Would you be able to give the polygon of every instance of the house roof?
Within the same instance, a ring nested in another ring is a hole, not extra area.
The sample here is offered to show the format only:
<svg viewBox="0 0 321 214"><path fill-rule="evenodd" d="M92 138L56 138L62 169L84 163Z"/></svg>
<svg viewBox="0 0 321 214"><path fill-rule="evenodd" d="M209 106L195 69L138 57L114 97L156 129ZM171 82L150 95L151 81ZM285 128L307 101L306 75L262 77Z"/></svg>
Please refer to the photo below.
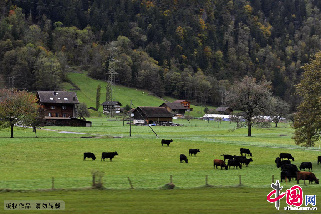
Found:
<svg viewBox="0 0 321 214"><path fill-rule="evenodd" d="M234 111L229 107L218 107L216 110L216 111L223 112L227 110Z"/></svg>
<svg viewBox="0 0 321 214"><path fill-rule="evenodd" d="M102 103L103 107L105 105L112 106L117 105L122 106L122 104L120 102L116 101L106 101Z"/></svg>
<svg viewBox="0 0 321 214"><path fill-rule="evenodd" d="M162 118L167 117L173 117L173 113L172 115L165 107L138 107L132 112L138 111L139 108L143 114L142 116L149 117L149 118L152 117Z"/></svg>
<svg viewBox="0 0 321 214"><path fill-rule="evenodd" d="M187 100L176 100L172 103L176 103L189 102Z"/></svg>
<svg viewBox="0 0 321 214"><path fill-rule="evenodd" d="M166 106L173 110L188 110L188 108L183 106L182 104L177 102L178 103L164 103L159 107L164 107Z"/></svg>
<svg viewBox="0 0 321 214"><path fill-rule="evenodd" d="M75 92L59 91L39 91L38 90L37 95L39 98L39 102L42 103L53 103L70 104L78 104L79 102L77 96Z"/></svg>

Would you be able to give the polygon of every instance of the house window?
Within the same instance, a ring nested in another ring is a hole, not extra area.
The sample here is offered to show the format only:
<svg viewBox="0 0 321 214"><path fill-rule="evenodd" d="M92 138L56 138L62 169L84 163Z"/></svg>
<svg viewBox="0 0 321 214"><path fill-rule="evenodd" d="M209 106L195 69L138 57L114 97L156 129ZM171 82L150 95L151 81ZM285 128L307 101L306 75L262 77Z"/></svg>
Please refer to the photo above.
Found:
<svg viewBox="0 0 321 214"><path fill-rule="evenodd" d="M55 109L55 106L50 106L50 109Z"/></svg>
<svg viewBox="0 0 321 214"><path fill-rule="evenodd" d="M65 110L67 109L67 106L62 106L62 109Z"/></svg>

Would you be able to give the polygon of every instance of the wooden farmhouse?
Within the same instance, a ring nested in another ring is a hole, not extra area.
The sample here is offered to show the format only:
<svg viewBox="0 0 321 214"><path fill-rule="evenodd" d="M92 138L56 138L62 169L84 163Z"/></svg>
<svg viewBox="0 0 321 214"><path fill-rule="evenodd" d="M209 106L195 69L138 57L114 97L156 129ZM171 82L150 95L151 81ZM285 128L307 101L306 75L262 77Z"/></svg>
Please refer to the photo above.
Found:
<svg viewBox="0 0 321 214"><path fill-rule="evenodd" d="M89 121L80 120L76 118L76 104L80 104L79 103L77 96L75 92L59 91L38 91L37 94L38 101L44 110L45 125L73 126L91 126L91 122Z"/></svg>
<svg viewBox="0 0 321 214"><path fill-rule="evenodd" d="M168 111L165 107L138 107L132 111L134 122L134 124L156 124L163 125L161 124L171 123L173 118L173 114Z"/></svg>
<svg viewBox="0 0 321 214"><path fill-rule="evenodd" d="M115 113L117 114L121 112L121 108L122 104L120 102L116 101L104 101L106 102L102 103L103 108L103 112L104 114Z"/></svg>
<svg viewBox="0 0 321 214"><path fill-rule="evenodd" d="M180 103L176 102L178 103L173 102L175 103L163 103L163 104L159 106L161 107L165 107L168 111L172 113L176 116L184 116L185 112L189 109L188 108L184 106Z"/></svg>
<svg viewBox="0 0 321 214"><path fill-rule="evenodd" d="M228 115L232 113L233 113L233 109L232 109L229 107L218 107L216 110L218 113Z"/></svg>
<svg viewBox="0 0 321 214"><path fill-rule="evenodd" d="M186 110L188 111L193 111L193 108L190 108L190 102L186 100L177 100L172 103L179 103L188 109Z"/></svg>

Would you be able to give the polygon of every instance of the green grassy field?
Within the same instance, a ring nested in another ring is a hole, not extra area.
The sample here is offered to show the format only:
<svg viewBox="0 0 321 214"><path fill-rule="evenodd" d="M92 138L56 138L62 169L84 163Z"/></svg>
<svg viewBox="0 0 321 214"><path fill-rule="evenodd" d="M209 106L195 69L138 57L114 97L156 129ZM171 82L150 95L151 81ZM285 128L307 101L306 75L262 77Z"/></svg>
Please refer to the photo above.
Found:
<svg viewBox="0 0 321 214"><path fill-rule="evenodd" d="M203 188L199 189L161 190L88 190L66 191L18 192L6 192L0 194L0 200L63 200L65 203L65 211L53 211L53 213L103 213L134 214L139 213L143 214L158 213L164 213L168 214L177 213L203 213L201 214L223 213L289 213L283 210L286 206L286 202L285 198L281 199L280 206L280 211L277 211L274 204L266 202L266 195L272 190L267 188ZM317 189L304 189L304 195L308 194L320 196L320 188ZM48 213L48 211L42 211L37 210L33 211L20 211L20 213ZM321 213L317 211L310 212L305 210L305 213ZM2 213L12 213L12 211L0 211Z"/></svg>
<svg viewBox="0 0 321 214"><path fill-rule="evenodd" d="M23 190L51 189L54 177L54 188L58 190L46 192L41 191L20 193L16 192L1 192L0 197L4 198L53 198L65 200L69 207L67 213L74 212L85 212L92 209L109 213L135 213L143 207L142 213L148 213L149 208L143 206L146 202L156 209L151 213L173 213L180 209L190 213L196 213L195 209L201 209L203 214L215 211L227 213L241 206L251 212L253 206L257 213L268 213L263 209L275 210L274 205L266 202L266 196L271 190L272 175L275 180L280 179L280 171L273 162L280 152L290 152L295 158L294 164L298 165L304 161L311 161L313 165L313 171L317 177L321 178L321 165L317 165L317 156L321 153L319 149L320 143L313 148L303 148L296 146L291 138L293 131L287 123L279 124L279 128L253 128L253 137L246 137L247 128L235 129L235 124L227 122L220 123L211 121L191 120L174 120L182 126L170 127L157 126L152 129L147 126L132 126L132 137L129 137L130 126L121 120L112 120L102 117L89 119L93 122L93 127L45 127L37 131L38 139L31 130L15 127L14 138L9 138L9 129L0 129L0 148L2 152L0 163L2 171L0 175L0 189ZM221 159L223 154L239 155L240 147L249 148L253 154L253 162L247 167L225 170L213 169L213 158ZM90 188L92 184L92 172L103 172L103 185L107 190L98 191L90 190L68 191L77 188ZM201 152L194 157L189 156L189 164L179 163L179 154L183 153L188 156L189 148L198 148ZM100 160L100 154L105 151L117 151L119 155L114 158L112 162ZM315 194L321 193L320 185L314 184L305 185L300 181L305 191ZM96 154L97 160L89 160L83 161L83 152L92 152ZM170 182L170 175L175 186L175 190L159 190L166 184ZM223 205L213 202L218 196L228 202L230 198L237 201ZM160 144L162 138L174 140L169 147ZM284 189L292 187L296 182L281 183ZM205 188L205 177L213 188ZM129 177L135 190L129 190ZM104 199L108 203L113 204L111 208L103 203ZM161 206L166 201L170 201L168 207ZM101 205L93 209L92 205L97 203ZM60 189L70 189L67 191L58 191ZM194 207L194 203L199 205Z"/></svg>

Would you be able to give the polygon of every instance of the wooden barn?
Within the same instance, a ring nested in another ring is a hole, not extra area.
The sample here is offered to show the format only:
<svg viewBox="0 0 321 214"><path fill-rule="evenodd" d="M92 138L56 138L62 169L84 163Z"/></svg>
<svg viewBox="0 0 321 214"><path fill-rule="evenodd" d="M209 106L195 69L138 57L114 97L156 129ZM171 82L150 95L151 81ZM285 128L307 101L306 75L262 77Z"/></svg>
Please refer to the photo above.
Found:
<svg viewBox="0 0 321 214"><path fill-rule="evenodd" d="M165 107L137 107L136 109L132 110L132 111L134 122L134 124L136 120L138 123L151 124L156 124L160 125L168 123L171 123L173 118L173 114L168 111ZM143 122L138 122L141 121Z"/></svg>
<svg viewBox="0 0 321 214"><path fill-rule="evenodd" d="M79 103L77 96L75 92L59 91L37 91L37 97L40 104L44 110L45 120L45 125L55 125L64 126L62 125L71 126L91 126L91 122L89 121L80 120L76 118L76 104L80 104Z"/></svg>
<svg viewBox="0 0 321 214"><path fill-rule="evenodd" d="M185 112L189 109L188 108L184 106L180 103L176 102L178 103L163 103L163 104L159 106L161 107L165 107L168 111L172 113L176 116L184 116Z"/></svg>
<svg viewBox="0 0 321 214"><path fill-rule="evenodd" d="M177 100L172 103L179 103L188 109L187 111L193 111L193 108L190 107L190 102L186 100Z"/></svg>

